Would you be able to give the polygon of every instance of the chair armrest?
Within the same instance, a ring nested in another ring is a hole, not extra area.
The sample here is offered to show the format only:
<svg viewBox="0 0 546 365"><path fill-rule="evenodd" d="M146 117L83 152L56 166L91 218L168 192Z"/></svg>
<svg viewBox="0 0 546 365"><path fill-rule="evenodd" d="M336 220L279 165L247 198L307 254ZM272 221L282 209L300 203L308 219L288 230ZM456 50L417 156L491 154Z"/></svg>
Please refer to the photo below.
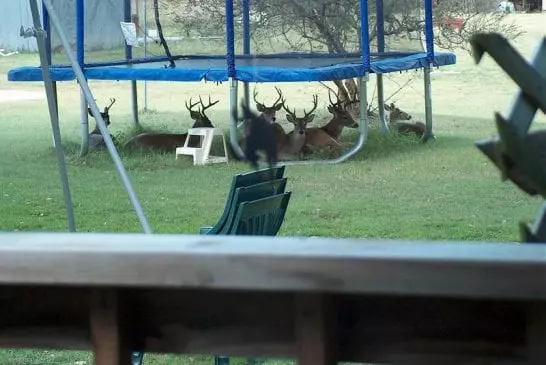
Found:
<svg viewBox="0 0 546 365"><path fill-rule="evenodd" d="M200 227L199 234L201 235L205 235L212 230L213 226L203 226L205 227Z"/></svg>

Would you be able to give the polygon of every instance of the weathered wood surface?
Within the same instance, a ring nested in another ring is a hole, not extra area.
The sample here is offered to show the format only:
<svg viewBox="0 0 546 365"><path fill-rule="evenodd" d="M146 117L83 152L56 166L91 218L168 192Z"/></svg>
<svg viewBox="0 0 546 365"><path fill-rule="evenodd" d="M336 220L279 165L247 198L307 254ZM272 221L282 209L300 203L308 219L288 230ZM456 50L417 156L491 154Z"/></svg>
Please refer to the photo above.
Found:
<svg viewBox="0 0 546 365"><path fill-rule="evenodd" d="M289 290L340 293L371 293L425 295L456 297L546 299L546 245L499 244L458 242L449 243L441 242L420 243L416 242L266 237L251 237L123 234L48 234L0 233L0 283L41 285L45 284L132 287L162 287L258 290Z"/></svg>
<svg viewBox="0 0 546 365"><path fill-rule="evenodd" d="M411 243L351 240L182 236L30 234L1 234L0 239L0 347L19 347L93 349L97 354L97 365L126 364L129 350L194 354L220 354L233 356L286 357L298 359L301 365L330 364L340 361L405 364L474 364L478 363L539 364L545 359L546 318L545 245L465 243Z"/></svg>

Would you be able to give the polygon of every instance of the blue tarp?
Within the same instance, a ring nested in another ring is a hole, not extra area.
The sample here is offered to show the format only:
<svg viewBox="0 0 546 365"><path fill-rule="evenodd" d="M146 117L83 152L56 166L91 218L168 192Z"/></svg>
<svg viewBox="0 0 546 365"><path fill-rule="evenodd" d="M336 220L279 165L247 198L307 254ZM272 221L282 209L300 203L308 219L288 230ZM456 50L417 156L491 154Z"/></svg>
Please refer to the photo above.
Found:
<svg viewBox="0 0 546 365"><path fill-rule="evenodd" d="M347 58L324 58L312 57L306 58L302 56L293 59L285 57L276 58L271 56L264 58L256 57L243 61L236 60L236 78L241 81L256 82L292 82L336 80L362 76L366 73L364 66L357 61L349 62ZM196 82L203 81L222 82L228 80L226 58L214 57L209 59L180 59L176 61L177 68L165 68L166 62L151 62L132 65L123 64L94 66L89 64L84 70L85 76L91 80L135 80ZM423 68L428 66L427 53L419 53L401 56L383 57L372 58L371 67L371 73L386 73ZM8 81L43 81L41 67L17 67L9 70L8 75ZM75 76L71 67L65 66L52 66L50 69L53 81L66 81L75 80ZM451 53L435 53L434 66L452 65L456 63L456 56Z"/></svg>

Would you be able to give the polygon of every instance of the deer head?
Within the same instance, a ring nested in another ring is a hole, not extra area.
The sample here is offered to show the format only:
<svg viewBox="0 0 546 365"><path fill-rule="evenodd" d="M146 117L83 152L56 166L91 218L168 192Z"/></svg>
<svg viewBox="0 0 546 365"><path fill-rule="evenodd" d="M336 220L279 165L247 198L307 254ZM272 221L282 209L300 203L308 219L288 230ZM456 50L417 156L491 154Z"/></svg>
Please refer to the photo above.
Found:
<svg viewBox="0 0 546 365"><path fill-rule="evenodd" d="M189 103L187 101L185 104L190 113L190 117L195 121L194 125L191 127L194 128L204 127L215 128L206 114L205 115L205 110L206 110L215 105L219 102L219 100L212 102L209 94L209 103L205 106L200 96L198 102L192 104L192 98L190 98ZM199 104L201 105L201 110L193 110L194 107Z"/></svg>
<svg viewBox="0 0 546 365"><path fill-rule="evenodd" d="M264 104L257 101L257 93L255 89L253 94L256 105L257 110L270 122L276 122L276 112L280 110L283 106L285 102L283 98L282 93L276 86L275 88L278 94L278 99L274 102L272 106L267 106Z"/></svg>
<svg viewBox="0 0 546 365"><path fill-rule="evenodd" d="M344 102L340 100L338 95L336 95L337 99L335 102L332 99L330 89L328 93L330 103L328 107L328 111L333 115L333 119L342 126L352 128L358 128L358 123L354 119L351 113L347 110L347 106L354 101L346 101Z"/></svg>
<svg viewBox="0 0 546 365"><path fill-rule="evenodd" d="M294 135L298 134L299 135L305 135L306 126L313 121L315 115L313 113L317 107L318 103L318 96L314 94L313 99L313 108L308 112L304 111L304 117L296 117L296 110L290 111L283 103L282 106L287 113L286 116L287 120L294 125Z"/></svg>
<svg viewBox="0 0 546 365"><path fill-rule="evenodd" d="M110 109L116 101L116 99L114 98L110 98L110 103L109 105L105 107L103 112L100 112L101 116L103 119L107 127L108 126L110 125L110 120L109 111ZM91 108L88 107L88 114L93 117L94 117L92 113Z"/></svg>
<svg viewBox="0 0 546 365"><path fill-rule="evenodd" d="M389 105L385 104L384 106L385 110L389 112L389 120L390 122L394 122L400 120L411 120L412 116L409 114L396 107L394 103L392 103Z"/></svg>

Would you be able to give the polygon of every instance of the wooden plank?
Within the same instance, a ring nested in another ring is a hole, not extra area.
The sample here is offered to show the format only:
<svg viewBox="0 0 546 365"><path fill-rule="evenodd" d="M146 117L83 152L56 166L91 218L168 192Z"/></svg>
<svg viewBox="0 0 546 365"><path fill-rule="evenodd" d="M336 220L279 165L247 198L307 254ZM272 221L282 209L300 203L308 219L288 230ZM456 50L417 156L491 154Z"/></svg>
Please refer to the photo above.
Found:
<svg viewBox="0 0 546 365"><path fill-rule="evenodd" d="M541 244L529 245L456 242L417 242L265 237L115 234L0 233L0 284L72 285L99 286L227 289L273 291L299 291L341 293L376 293L406 295L429 295L451 297L546 299L546 246Z"/></svg>
<svg viewBox="0 0 546 365"><path fill-rule="evenodd" d="M305 293L303 294L296 294L295 317L295 324L297 348L297 359L299 365L333 365L337 363L337 356L336 315L333 304L330 297L326 295L311 293Z"/></svg>
<svg viewBox="0 0 546 365"><path fill-rule="evenodd" d="M90 324L91 340L93 348L95 365L125 365L130 364L131 356L131 351L128 346L127 331L122 320L122 315L118 301L118 293L112 289L93 289L90 294Z"/></svg>

